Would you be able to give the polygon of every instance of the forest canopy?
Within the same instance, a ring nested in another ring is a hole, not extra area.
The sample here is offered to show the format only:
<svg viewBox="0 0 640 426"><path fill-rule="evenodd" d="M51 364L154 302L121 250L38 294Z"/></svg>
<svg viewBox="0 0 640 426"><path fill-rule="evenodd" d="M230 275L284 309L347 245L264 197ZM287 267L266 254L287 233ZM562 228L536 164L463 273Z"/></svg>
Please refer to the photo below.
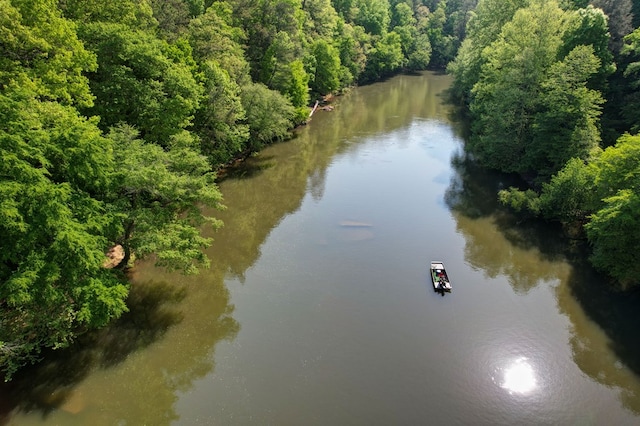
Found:
<svg viewBox="0 0 640 426"><path fill-rule="evenodd" d="M640 253L640 211L638 202L640 167L638 153L640 122L639 108L640 90L640 29L633 29L634 14L640 2L628 0L561 1L551 0L480 0L467 26L467 34L455 58L447 67L454 77L452 95L469 110L472 129L467 147L485 167L520 175L529 184L522 188L510 188L499 192L501 201L520 212L564 224L569 229L579 229L592 246L592 264L609 276L614 284L627 288L640 285Z"/></svg>

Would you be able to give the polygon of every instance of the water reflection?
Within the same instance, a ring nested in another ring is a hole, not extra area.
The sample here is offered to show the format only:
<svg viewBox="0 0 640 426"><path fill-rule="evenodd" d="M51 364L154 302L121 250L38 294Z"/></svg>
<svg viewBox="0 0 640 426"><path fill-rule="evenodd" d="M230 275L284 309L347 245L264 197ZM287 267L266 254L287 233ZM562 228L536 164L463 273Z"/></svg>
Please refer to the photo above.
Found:
<svg viewBox="0 0 640 426"><path fill-rule="evenodd" d="M605 278L594 272L584 260L577 260L567 285L556 289L559 310L571 320L571 347L576 365L593 380L606 386L620 389L620 399L624 406L636 414L640 414L640 342L636 335L640 327L640 292L618 292Z"/></svg>
<svg viewBox="0 0 640 426"><path fill-rule="evenodd" d="M452 166L455 171L445 195L445 201L456 217L457 231L465 236L465 259L473 266L484 271L487 277L494 278L500 275L506 276L514 290L519 293L526 293L543 281L556 281L560 271L565 267L564 261L567 247L565 243L558 235L561 231L559 227L534 221L522 221L498 204L497 193L500 189L523 184L518 178L481 169L465 152L459 152L452 158Z"/></svg>
<svg viewBox="0 0 640 426"><path fill-rule="evenodd" d="M11 383L5 384L0 393L0 398L5 400L6 408L5 421L30 418L30 422L72 425L148 424L163 425L177 419L175 411L176 391L188 388L194 380L207 374L215 367L209 352L218 340L233 338L238 330L238 324L230 317L234 307L228 304L228 294L225 287L211 293L215 296L204 299L209 304L208 333L199 335L182 333L182 338L175 339L175 332L187 322L193 327L193 321L185 314L184 305L189 298L187 288L177 282L138 279L132 287L128 301L130 311L108 328L84 335L70 348L46 354L45 361L19 373ZM196 346L188 341L194 339L199 342ZM148 349L153 346L155 350L151 355Z"/></svg>
<svg viewBox="0 0 640 426"><path fill-rule="evenodd" d="M456 218L456 228L465 238L465 260L491 278L505 276L515 293L523 295L528 293L542 282L553 283L558 308L570 321L570 343L574 364L595 382L620 390L619 397L622 405L634 413L640 414L640 341L637 337L637 331L640 327L640 292L618 292L606 278L596 273L587 262L588 252L584 241L565 238L561 228L552 224L521 220L497 203L497 193L501 188L521 185L517 178L481 170L466 153L461 152L453 158L452 165L455 170L445 196L446 202ZM534 369L526 358L519 358L509 367L505 367L497 383L511 392L518 393L538 384Z"/></svg>
<svg viewBox="0 0 640 426"><path fill-rule="evenodd" d="M512 362L506 367L504 369L502 380L500 386L505 389L510 393L527 394L533 391L537 386L536 376L533 368L526 357L521 357Z"/></svg>

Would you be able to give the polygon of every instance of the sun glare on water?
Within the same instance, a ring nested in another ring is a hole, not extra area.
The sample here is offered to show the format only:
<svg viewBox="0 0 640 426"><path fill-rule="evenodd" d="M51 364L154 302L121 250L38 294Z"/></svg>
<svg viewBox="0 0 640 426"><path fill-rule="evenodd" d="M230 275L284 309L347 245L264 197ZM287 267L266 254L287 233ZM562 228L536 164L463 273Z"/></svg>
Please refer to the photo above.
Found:
<svg viewBox="0 0 640 426"><path fill-rule="evenodd" d="M526 394L534 390L537 386L536 379L532 366L528 363L526 358L519 358L505 369L503 380L501 387L512 393Z"/></svg>

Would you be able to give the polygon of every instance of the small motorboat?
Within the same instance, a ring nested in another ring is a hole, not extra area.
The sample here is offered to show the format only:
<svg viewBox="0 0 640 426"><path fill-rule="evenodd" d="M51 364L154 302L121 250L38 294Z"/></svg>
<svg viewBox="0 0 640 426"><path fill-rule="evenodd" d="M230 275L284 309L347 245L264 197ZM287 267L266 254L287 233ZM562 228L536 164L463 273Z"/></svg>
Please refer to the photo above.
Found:
<svg viewBox="0 0 640 426"><path fill-rule="evenodd" d="M432 261L430 267L431 277L435 291L444 292L450 292L452 288L450 281L445 269L444 265L442 261Z"/></svg>

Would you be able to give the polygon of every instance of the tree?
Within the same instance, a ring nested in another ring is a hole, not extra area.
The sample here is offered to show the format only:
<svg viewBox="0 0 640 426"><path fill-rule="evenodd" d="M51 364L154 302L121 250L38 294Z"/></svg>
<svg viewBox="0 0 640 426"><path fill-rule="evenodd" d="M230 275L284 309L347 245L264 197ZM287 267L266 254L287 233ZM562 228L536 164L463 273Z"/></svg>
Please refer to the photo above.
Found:
<svg viewBox="0 0 640 426"><path fill-rule="evenodd" d="M157 22L154 18L152 8L148 1L142 0L114 0L107 2L100 0L59 0L58 5L65 17L72 20L80 23L95 22L104 22L119 23L127 26L133 29L152 29L157 27Z"/></svg>
<svg viewBox="0 0 640 426"><path fill-rule="evenodd" d="M378 39L369 53L366 67L363 76L366 81L373 81L389 75L404 66L405 60L402 50L401 39L399 35L393 31Z"/></svg>
<svg viewBox="0 0 640 426"><path fill-rule="evenodd" d="M210 166L205 157L196 152L196 142L187 131L172 136L168 150L138 138L137 131L130 126L123 125L112 129L108 137L114 141L114 161L116 166L110 180L111 186L108 198L109 210L118 220L108 234L112 242L123 245L125 255L120 266L125 267L134 252L139 259L155 253L157 265L187 273L196 273L198 266L208 266L209 261L202 251L211 241L200 235L199 227L206 223L216 229L222 224L214 218L203 214L202 206L222 208L221 195L214 182L215 176L210 170Z"/></svg>
<svg viewBox="0 0 640 426"><path fill-rule="evenodd" d="M470 100L471 90L480 78L482 67L486 59L482 54L483 50L496 40L500 34L504 25L512 19L516 11L527 6L531 0L479 0L476 9L467 25L467 36L462 43L454 60L448 66L448 71L454 75L454 80L451 93L458 99L467 104Z"/></svg>
<svg viewBox="0 0 640 426"><path fill-rule="evenodd" d="M188 45L183 43L170 45L147 32L130 29L124 25L109 23L90 23L80 27L81 37L92 51L97 54L99 66L97 71L89 75L91 89L96 98L95 106L85 112L101 117L100 125L104 132L120 123L127 123L139 129L143 138L165 146L169 144L171 136L190 126L195 112L199 105L203 90L192 74L195 67Z"/></svg>
<svg viewBox="0 0 640 426"><path fill-rule="evenodd" d="M341 67L339 54L338 50L322 39L315 42L312 48L312 53L315 60L315 72L314 77L311 82L311 89L320 95L325 95L330 93L339 88L340 84L339 76Z"/></svg>
<svg viewBox="0 0 640 426"><path fill-rule="evenodd" d="M599 69L599 60L593 53L591 46L576 46L563 60L552 65L545 80L541 84L542 95L540 102L540 110L533 119L531 146L527 150L521 161L535 168L539 176L545 179L560 170L570 158L587 159L593 150L599 146L600 138L596 120L600 114L600 106L604 101L600 93L586 87L587 81Z"/></svg>
<svg viewBox="0 0 640 426"><path fill-rule="evenodd" d="M592 216L590 222L586 225L587 235L593 248L592 262L599 269L614 277L624 286L636 285L640 284L640 257L637 250L640 239L640 196L638 189L640 182L640 135L632 136L626 133L617 142L615 146L607 148L594 162L597 172L595 183L596 192L604 204Z"/></svg>
<svg viewBox="0 0 640 426"><path fill-rule="evenodd" d="M367 59L366 52L370 46L370 40L371 36L366 33L362 27L356 27L339 20L336 32L335 43L336 48L339 50L341 67L341 84L345 87L358 80L365 68Z"/></svg>
<svg viewBox="0 0 640 426"><path fill-rule="evenodd" d="M609 18L609 26L611 33L611 40L610 44L612 49L615 53L618 53L622 47L624 37L628 34L633 31L632 20L633 16L632 11L632 5L631 0L593 0L592 3L595 7L601 8Z"/></svg>
<svg viewBox="0 0 640 426"><path fill-rule="evenodd" d="M388 0L355 0L354 4L356 12L353 17L353 21L355 24L363 27L367 33L374 35L382 35L388 30L391 19L390 9Z"/></svg>
<svg viewBox="0 0 640 426"><path fill-rule="evenodd" d="M542 84L546 80L548 71L556 60L567 18L567 14L560 9L555 2L549 1L516 11L512 21L505 24L499 38L483 51L483 64L479 82L475 84L472 92L473 98L471 109L474 119L473 125L474 135L471 140L471 148L475 151L486 166L509 172L528 174L537 170L540 164L522 161L529 159L528 152L531 148L531 137L534 118L541 108Z"/></svg>
<svg viewBox="0 0 640 426"><path fill-rule="evenodd" d="M640 284L640 257L637 250L640 239L637 234L640 227L640 196L635 190L620 190L616 195L609 197L604 200L606 207L600 210L591 217L591 221L586 225L587 235L593 247L592 262L595 267L616 279L625 287Z"/></svg>
<svg viewBox="0 0 640 426"><path fill-rule="evenodd" d="M589 82L590 87L604 93L607 89L607 79L615 72L616 67L613 61L613 56L609 48L610 37L607 17L602 11L589 5L588 7L579 9L572 13L568 27L563 36L563 45L559 53L561 57L565 56L575 48L580 45L592 47L594 55L599 59L600 66L596 73L593 74Z"/></svg>
<svg viewBox="0 0 640 426"><path fill-rule="evenodd" d="M102 267L108 242L104 235L112 222L102 197L107 189L112 162L110 142L101 136L94 119L89 120L79 114L74 105L86 106L92 104L88 86L82 73L95 68L94 56L84 49L75 34L73 24L61 17L52 1L17 1L12 3L0 0L0 49L4 51L0 63L0 176L0 239L3 243L0 260L0 368L8 379L21 366L37 359L42 347L56 348L68 345L83 330L102 326L126 310L127 286L112 272Z"/></svg>
<svg viewBox="0 0 640 426"><path fill-rule="evenodd" d="M640 27L625 38L625 46L622 53L628 58L629 62L624 71L624 77L626 80L626 93L624 96L624 104L621 109L621 113L625 120L626 128L633 132L640 132L640 118L637 113L640 107Z"/></svg>
<svg viewBox="0 0 640 426"><path fill-rule="evenodd" d="M248 125L244 122L246 115L240 99L240 88L224 69L222 69L214 60L210 60L201 65L204 90L204 98L200 103L200 107L196 113L194 124L194 130L200 137L202 151L208 158L213 167L227 163L234 158L245 149L245 145L249 137Z"/></svg>
<svg viewBox="0 0 640 426"><path fill-rule="evenodd" d="M0 67L2 87L17 75L21 75L28 79L36 92L42 99L60 102L67 105L90 106L93 100L83 72L94 70L96 66L95 56L84 48L77 36L73 22L63 18L52 0L18 0L14 1L0 0L0 27L2 34L0 45Z"/></svg>
<svg viewBox="0 0 640 426"><path fill-rule="evenodd" d="M246 40L245 32L239 27L233 26L231 6L227 2L221 1L209 7L203 15L194 18L189 22L188 37L189 44L193 50L193 56L199 64L213 59L225 70L236 83L243 84L249 81L249 65L244 56L245 51L242 45Z"/></svg>
<svg viewBox="0 0 640 426"><path fill-rule="evenodd" d="M241 95L242 103L247 115L247 122L249 126L250 136L248 148L254 151L275 140L281 140L288 136L295 113L295 109L287 99L279 93L269 89L265 85L253 83L242 87Z"/></svg>

